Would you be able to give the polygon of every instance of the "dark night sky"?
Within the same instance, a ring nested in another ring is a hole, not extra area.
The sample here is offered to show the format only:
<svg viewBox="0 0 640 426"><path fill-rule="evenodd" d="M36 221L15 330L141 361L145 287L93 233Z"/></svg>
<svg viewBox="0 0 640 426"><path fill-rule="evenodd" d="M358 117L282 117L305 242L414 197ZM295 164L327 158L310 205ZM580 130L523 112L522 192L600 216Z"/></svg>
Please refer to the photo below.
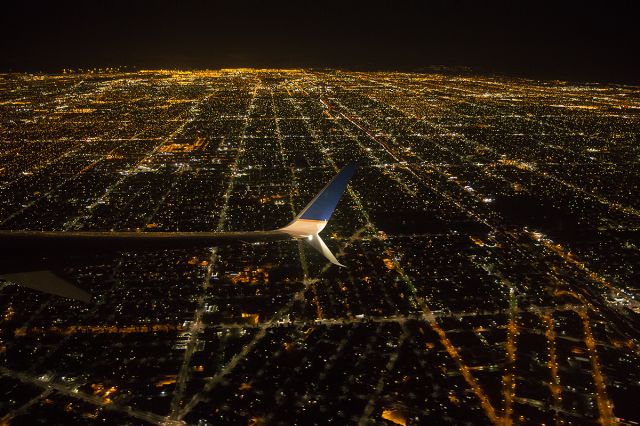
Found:
<svg viewBox="0 0 640 426"><path fill-rule="evenodd" d="M593 7L590 2L472 1L331 1L196 1L108 1L86 0L82 2L56 1L21 1L11 6L3 5L0 20L0 70L56 71L65 68L124 65L141 68L210 68L243 66L266 67L292 67L296 66L415 70L432 65L463 65L486 71L525 75L533 77L640 83L637 15L632 10L633 1L607 1Z"/></svg>

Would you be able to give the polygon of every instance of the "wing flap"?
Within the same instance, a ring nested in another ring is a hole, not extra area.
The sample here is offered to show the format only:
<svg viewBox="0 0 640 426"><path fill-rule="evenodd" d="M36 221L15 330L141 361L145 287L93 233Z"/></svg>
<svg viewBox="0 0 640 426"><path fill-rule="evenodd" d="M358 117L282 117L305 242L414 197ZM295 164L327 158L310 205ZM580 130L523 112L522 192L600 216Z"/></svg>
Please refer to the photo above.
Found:
<svg viewBox="0 0 640 426"><path fill-rule="evenodd" d="M91 295L83 290L77 287L48 270L42 270L38 271L34 271L6 274L0 275L0 278L13 283L19 285L39 291L88 303L91 299Z"/></svg>

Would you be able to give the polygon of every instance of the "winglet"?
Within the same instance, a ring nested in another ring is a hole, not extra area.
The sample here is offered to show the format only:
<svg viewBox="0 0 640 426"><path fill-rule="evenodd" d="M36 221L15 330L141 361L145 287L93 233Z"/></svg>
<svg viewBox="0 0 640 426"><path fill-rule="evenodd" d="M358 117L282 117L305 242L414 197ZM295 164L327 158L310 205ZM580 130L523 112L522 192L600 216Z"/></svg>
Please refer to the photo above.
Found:
<svg viewBox="0 0 640 426"><path fill-rule="evenodd" d="M318 234L316 234L309 237L305 240L308 244L319 252L328 260L333 264L341 267L345 267L345 265L341 264L336 258Z"/></svg>
<svg viewBox="0 0 640 426"><path fill-rule="evenodd" d="M295 218L292 222L279 230L288 234L292 237L298 239L304 238L308 244L317 250L332 263L339 266L345 266L340 264L323 241L318 234L324 229L343 194L349 182L359 165L359 163L353 163L342 168L338 174L315 196Z"/></svg>
<svg viewBox="0 0 640 426"><path fill-rule="evenodd" d="M296 217L296 219L328 221L331 217L350 180L358 167L360 163L353 163L342 168L338 174L314 197Z"/></svg>

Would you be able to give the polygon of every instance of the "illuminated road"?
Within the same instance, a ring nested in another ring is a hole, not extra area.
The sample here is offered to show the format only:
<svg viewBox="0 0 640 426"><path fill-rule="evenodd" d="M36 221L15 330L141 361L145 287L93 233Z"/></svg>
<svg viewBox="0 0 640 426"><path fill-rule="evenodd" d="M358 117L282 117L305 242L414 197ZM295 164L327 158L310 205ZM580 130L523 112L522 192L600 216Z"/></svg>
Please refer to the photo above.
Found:
<svg viewBox="0 0 640 426"><path fill-rule="evenodd" d="M180 413L180 408L183 403L184 393L191 367L190 362L195 350L200 343L199 336L204 329L202 322L202 318L205 308L205 296L209 287L216 263L217 259L217 248L212 248L208 263L207 272L202 284L202 293L199 298L198 303L198 307L195 313L192 321L191 332L181 367L176 380L176 389L171 404L171 412L168 418L169 422L178 420ZM246 130L248 126L248 117L250 117L254 103L255 95L258 89L258 83L254 87L252 96L239 145L236 148L236 154L235 161L229 172L229 179L226 191L223 197L225 201L215 231L220 232L224 231L227 218L228 202L234 187L235 178L237 173L239 159L243 151L243 146L246 136Z"/></svg>

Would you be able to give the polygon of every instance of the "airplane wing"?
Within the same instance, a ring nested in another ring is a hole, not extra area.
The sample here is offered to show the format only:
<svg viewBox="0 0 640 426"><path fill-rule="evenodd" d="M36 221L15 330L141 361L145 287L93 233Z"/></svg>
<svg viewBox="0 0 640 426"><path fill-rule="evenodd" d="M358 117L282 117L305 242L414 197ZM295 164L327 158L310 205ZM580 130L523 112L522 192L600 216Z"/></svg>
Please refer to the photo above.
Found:
<svg viewBox="0 0 640 426"><path fill-rule="evenodd" d="M209 247L230 244L234 242L257 242L302 239L319 252L332 264L343 266L330 251L319 235L326 225L359 164L352 164L343 168L287 226L269 231L227 232L116 232L110 231L96 232L74 231L0 231L0 278L33 289L86 302L90 301L90 295L50 271L53 256L104 252ZM24 260L42 258L44 263L21 264Z"/></svg>

